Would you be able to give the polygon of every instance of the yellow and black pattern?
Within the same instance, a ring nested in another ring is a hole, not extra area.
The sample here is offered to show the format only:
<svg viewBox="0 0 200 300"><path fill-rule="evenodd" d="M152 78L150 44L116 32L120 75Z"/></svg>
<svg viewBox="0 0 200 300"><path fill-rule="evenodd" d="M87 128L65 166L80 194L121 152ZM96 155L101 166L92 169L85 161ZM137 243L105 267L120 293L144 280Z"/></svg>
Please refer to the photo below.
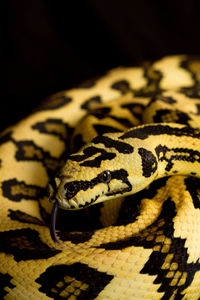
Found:
<svg viewBox="0 0 200 300"><path fill-rule="evenodd" d="M168 57L153 63L149 63L136 67L118 68L110 71L102 77L86 83L76 89L61 92L48 98L29 116L2 133L0 137L0 204L0 298L5 299L172 299L200 299L200 179L200 124L200 58L181 55ZM55 243L50 236L49 226L53 204L48 198L47 187L50 181L51 201L60 200L59 205L71 210L59 210L56 225L56 236L60 243ZM79 207L88 207L80 211L75 209ZM99 201L96 205L89 205Z"/></svg>

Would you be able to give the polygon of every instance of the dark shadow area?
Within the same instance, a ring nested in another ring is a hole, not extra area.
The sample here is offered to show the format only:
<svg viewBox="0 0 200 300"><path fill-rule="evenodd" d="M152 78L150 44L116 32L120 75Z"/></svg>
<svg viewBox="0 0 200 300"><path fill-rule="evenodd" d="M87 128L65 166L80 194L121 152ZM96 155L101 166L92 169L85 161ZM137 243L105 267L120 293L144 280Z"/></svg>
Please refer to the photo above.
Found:
<svg viewBox="0 0 200 300"><path fill-rule="evenodd" d="M200 54L199 36L200 28L200 2L192 0L190 2L183 0L161 2L144 0L136 1L127 0L121 1L91 0L82 1L24 0L8 0L3 3L2 16L3 20L2 33L2 66L1 71L2 83L0 119L0 129L1 129L23 117L45 97L57 91L70 88L92 77L102 73L106 70L119 65L134 65L146 60L154 60L168 54Z"/></svg>

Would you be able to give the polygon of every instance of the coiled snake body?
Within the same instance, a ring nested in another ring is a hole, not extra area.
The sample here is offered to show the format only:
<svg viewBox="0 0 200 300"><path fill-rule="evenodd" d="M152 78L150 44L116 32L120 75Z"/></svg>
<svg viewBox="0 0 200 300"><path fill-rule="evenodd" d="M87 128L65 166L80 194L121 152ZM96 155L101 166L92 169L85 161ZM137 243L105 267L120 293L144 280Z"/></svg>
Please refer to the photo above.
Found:
<svg viewBox="0 0 200 300"><path fill-rule="evenodd" d="M2 133L0 148L1 203L0 218L0 296L5 299L200 299L200 204L199 200L200 154L200 95L199 91L200 73L200 59L183 55L167 57L152 64L146 63L140 67L119 68L111 71L94 82L89 82L76 89L54 95L48 99L28 117ZM57 218L57 231L55 235L55 214L58 207L62 208ZM52 241L48 227L51 222L51 234L59 243ZM49 180L50 203L46 191ZM69 146L69 136L73 144Z"/></svg>

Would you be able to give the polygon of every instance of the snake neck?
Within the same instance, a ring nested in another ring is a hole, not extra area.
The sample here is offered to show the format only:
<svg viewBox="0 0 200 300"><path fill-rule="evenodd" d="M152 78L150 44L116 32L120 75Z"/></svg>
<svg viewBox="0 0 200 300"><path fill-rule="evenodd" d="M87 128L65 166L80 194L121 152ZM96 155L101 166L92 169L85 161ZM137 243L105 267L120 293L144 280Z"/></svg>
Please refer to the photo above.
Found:
<svg viewBox="0 0 200 300"><path fill-rule="evenodd" d="M163 177L177 174L180 175L186 175L200 177L200 133L199 131L183 125L175 124L156 124L152 125L145 125L128 132L124 134L123 139L126 138L133 146L137 145L135 149L139 156L136 161L141 161L140 165L142 166L142 176L146 178L148 182ZM132 143L130 140L132 135Z"/></svg>
<svg viewBox="0 0 200 300"><path fill-rule="evenodd" d="M180 175L193 176L200 177L200 142L199 138L191 137L184 137L182 138L176 138L173 146L170 145L173 139L171 137L169 140L169 144L166 139L165 144L160 143L155 149L156 154L158 159L158 178L165 177L163 176Z"/></svg>

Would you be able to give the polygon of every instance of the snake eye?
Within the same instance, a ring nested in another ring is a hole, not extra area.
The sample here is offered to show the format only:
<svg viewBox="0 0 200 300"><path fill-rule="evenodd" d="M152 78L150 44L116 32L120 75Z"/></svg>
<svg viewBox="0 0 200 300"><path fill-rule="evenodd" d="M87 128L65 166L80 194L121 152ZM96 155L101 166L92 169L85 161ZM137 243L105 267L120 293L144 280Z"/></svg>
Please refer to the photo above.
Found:
<svg viewBox="0 0 200 300"><path fill-rule="evenodd" d="M72 182L65 184L64 189L65 187L66 194L66 198L68 199L72 199L70 198L74 197L77 192L77 188L76 184L75 184Z"/></svg>
<svg viewBox="0 0 200 300"><path fill-rule="evenodd" d="M107 170L103 172L99 175L99 177L101 181L101 182L105 183L109 183L111 179L111 175L110 171Z"/></svg>

